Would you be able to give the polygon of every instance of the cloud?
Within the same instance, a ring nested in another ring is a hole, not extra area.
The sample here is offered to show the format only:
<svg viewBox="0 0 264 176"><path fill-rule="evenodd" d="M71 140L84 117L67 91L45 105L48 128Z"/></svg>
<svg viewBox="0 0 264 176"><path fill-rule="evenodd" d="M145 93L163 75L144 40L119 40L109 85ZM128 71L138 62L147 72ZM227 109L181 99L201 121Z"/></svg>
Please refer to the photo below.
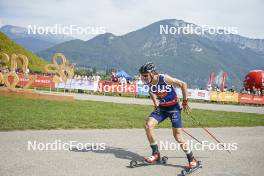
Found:
<svg viewBox="0 0 264 176"><path fill-rule="evenodd" d="M239 33L249 37L260 38L264 38L264 23L261 23L261 18L264 14L262 7L264 7L264 2L260 0L247 0L243 1L237 0L224 0L220 1L206 0L186 0L182 1L178 0L158 0L154 1L148 0L143 1L135 0L126 1L120 0L102 0L98 1L84 0L77 0L73 1L67 0L51 0L41 1L27 0L29 1L18 0L8 1L0 0L0 23L9 24L27 27L27 25L52 25L56 24L69 25L73 24L80 26L101 26L106 27L107 32L113 33L117 35L121 35L138 29L156 21L164 19L171 19L173 18L180 19L200 25L219 26L223 26L227 27L232 26L238 27ZM90 38L92 36L78 36L84 39Z"/></svg>

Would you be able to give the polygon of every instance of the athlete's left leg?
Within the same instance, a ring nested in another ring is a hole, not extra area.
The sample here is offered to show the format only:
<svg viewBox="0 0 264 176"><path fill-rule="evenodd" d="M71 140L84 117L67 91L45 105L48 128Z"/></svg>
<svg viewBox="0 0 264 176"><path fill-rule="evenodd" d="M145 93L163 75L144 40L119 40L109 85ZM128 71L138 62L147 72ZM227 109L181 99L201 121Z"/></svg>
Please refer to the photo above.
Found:
<svg viewBox="0 0 264 176"><path fill-rule="evenodd" d="M182 128L172 128L173 132L173 135L175 139L180 145L181 149L185 152L189 163L191 163L194 159L193 153L192 153L191 149L190 149L188 144L186 140L183 139L182 132Z"/></svg>
<svg viewBox="0 0 264 176"><path fill-rule="evenodd" d="M185 152L189 163L189 167L193 167L197 166L197 162L193 155L193 154L186 140L184 140L182 135L183 129L182 131L181 115L181 111L176 109L176 110L171 113L170 115L170 119L171 119L173 135L175 139L180 145L180 146L184 152Z"/></svg>

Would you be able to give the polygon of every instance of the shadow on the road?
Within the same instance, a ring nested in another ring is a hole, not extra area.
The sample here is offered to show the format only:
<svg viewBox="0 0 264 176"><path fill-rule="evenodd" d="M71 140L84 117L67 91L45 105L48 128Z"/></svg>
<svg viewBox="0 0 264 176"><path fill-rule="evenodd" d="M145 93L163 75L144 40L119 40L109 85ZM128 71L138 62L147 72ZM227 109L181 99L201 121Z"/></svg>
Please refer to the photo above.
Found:
<svg viewBox="0 0 264 176"><path fill-rule="evenodd" d="M131 160L137 160L139 161L145 158L133 152L127 150L123 148L108 146L106 146L105 150L93 150L89 148L85 149L72 148L70 151L77 152L89 152L105 154L112 154L117 158Z"/></svg>
<svg viewBox="0 0 264 176"><path fill-rule="evenodd" d="M106 146L105 150L92 150L89 148L85 149L81 149L75 148L70 149L70 151L75 152L91 152L103 154L113 154L116 158L125 159L131 161L133 160L141 162L144 160L144 157L139 155L139 154L129 151L126 149L117 147L107 146ZM176 165L165 163L167 164L158 164L160 165L173 167L184 168L184 166L180 165ZM138 166L140 167L143 166L149 166L153 164L142 164ZM129 167L128 165L127 167Z"/></svg>

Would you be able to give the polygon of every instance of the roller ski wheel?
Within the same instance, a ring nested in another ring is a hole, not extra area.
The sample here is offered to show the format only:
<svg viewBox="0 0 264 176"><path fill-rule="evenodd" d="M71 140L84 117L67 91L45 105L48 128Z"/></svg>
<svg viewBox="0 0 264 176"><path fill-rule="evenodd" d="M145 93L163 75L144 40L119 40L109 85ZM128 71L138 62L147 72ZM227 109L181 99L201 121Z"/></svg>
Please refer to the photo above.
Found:
<svg viewBox="0 0 264 176"><path fill-rule="evenodd" d="M161 163L164 164L166 164L168 159L168 157L167 156L163 156L161 159Z"/></svg>
<svg viewBox="0 0 264 176"><path fill-rule="evenodd" d="M196 171L201 168L202 168L202 162L201 161L197 161L197 166L196 166L192 168L187 167L181 171L181 176L185 176L190 174Z"/></svg>
<svg viewBox="0 0 264 176"><path fill-rule="evenodd" d="M166 164L168 159L168 157L166 156L164 156L159 159L159 160L151 162L147 162L145 159L138 161L134 160L130 161L130 168L140 167L141 166L160 164Z"/></svg>
<svg viewBox="0 0 264 176"><path fill-rule="evenodd" d="M132 168L137 167L138 164L137 161L132 160L131 162L130 160L130 167Z"/></svg>

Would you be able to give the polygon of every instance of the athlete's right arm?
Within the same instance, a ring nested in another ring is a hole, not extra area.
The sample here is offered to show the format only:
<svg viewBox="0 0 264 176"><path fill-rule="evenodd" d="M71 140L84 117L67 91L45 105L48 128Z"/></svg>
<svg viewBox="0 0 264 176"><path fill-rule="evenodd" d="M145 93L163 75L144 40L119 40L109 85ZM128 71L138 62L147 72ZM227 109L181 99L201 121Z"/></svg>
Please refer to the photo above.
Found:
<svg viewBox="0 0 264 176"><path fill-rule="evenodd" d="M150 98L152 99L154 106L155 109L157 109L158 105L158 101L156 95L151 92L149 92Z"/></svg>

